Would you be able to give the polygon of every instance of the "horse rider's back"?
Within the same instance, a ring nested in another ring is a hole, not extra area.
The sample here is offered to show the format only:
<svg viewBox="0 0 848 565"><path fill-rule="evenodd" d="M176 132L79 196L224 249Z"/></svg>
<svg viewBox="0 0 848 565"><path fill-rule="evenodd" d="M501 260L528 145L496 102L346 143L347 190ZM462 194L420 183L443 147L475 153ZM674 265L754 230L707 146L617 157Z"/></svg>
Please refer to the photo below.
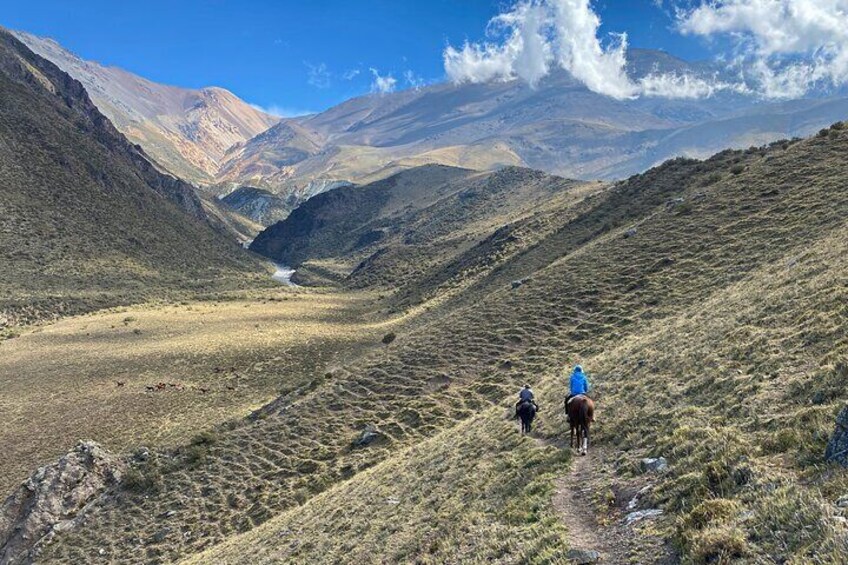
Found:
<svg viewBox="0 0 848 565"><path fill-rule="evenodd" d="M570 395L574 396L582 394L587 394L589 391L589 383L586 375L580 365L576 365L570 376Z"/></svg>

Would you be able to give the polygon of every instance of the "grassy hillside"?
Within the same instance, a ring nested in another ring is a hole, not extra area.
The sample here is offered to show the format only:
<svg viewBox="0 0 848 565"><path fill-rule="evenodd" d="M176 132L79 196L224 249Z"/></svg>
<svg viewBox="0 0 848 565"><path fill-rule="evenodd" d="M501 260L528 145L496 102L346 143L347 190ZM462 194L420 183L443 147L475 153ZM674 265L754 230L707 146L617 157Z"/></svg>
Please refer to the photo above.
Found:
<svg viewBox="0 0 848 565"><path fill-rule="evenodd" d="M0 194L0 319L4 325L24 324L62 314L69 314L187 292L210 292L241 287L266 276L260 264L210 228L201 203L188 185L158 172L139 149L129 144L95 108L81 85L50 63L36 55L6 32L0 30Z"/></svg>
<svg viewBox="0 0 848 565"><path fill-rule="evenodd" d="M627 238L625 224L534 273L532 281L516 290L499 289L462 313L482 326L497 307L499 326L526 349L507 356L511 365L499 382L515 373L542 383L540 437L555 438L565 433L556 407L565 387L560 363L581 361L593 370L599 407L596 441L616 474L590 468L602 529L610 530L635 490L630 485L647 486L640 507L660 507L671 515L635 529L640 540L655 534L669 540L684 562L837 563L848 557L848 533L836 501L847 489L846 472L825 464L822 456L836 410L845 403L846 333L846 255L848 194L841 187L847 171L837 162L848 141L840 127L803 143L742 154L727 154L705 164L678 162L674 168L689 167L690 175L675 199L650 211ZM249 533L199 556L198 561L244 562L237 553L247 547L260 547L260 562L284 561L303 556L331 563L335 555L354 555L367 562L374 541L392 557L426 561L554 562L569 539L516 535L537 542L531 550L502 540L481 540L470 531L457 538L447 534L443 545L428 545L425 524L471 520L485 533L508 527L514 506L538 513L526 517L526 528L545 523L544 533L556 533L558 524L548 524L554 504L537 493L556 488L553 480L536 489L513 483L509 499L475 512L475 487L508 484L517 476L507 463L518 453L528 461L543 461L548 448L526 440L507 454L492 445L482 454L464 446L481 444L479 422L467 420L423 444L426 455L404 454ZM640 457L667 456L671 472L647 479L638 472ZM504 408L488 410L488 442L502 436ZM454 329L455 347L471 347L481 330L467 325ZM445 476L474 477L471 484L459 483L459 504L440 486ZM456 457L430 459L436 448L461 447ZM632 562L654 562L641 556L638 546L628 553ZM495 478L479 470L482 465L500 466ZM437 493L421 518L424 493ZM727 168L715 166L730 157L740 161ZM550 468L541 463L537 476L544 477ZM421 458L429 461L426 469L415 469ZM486 502L500 500L487 490ZM700 172L712 181L705 187Z"/></svg>
<svg viewBox="0 0 848 565"><path fill-rule="evenodd" d="M38 547L38 562L167 562L194 557L197 562L314 562L359 561L560 563L572 544L591 538L613 562L670 562L835 563L848 556L844 510L834 503L848 488L845 471L824 463L823 446L837 410L845 403L847 236L848 133L840 124L811 139L742 152L727 152L705 162L679 160L604 190L590 190L573 199L558 191L547 204L517 215L463 252L399 280L413 301L386 294L375 307L409 309L392 327L395 339L312 377L308 390L283 395L248 418L230 422L179 448L155 450L149 459L131 459L132 477L88 507L77 524ZM562 370L578 361L586 366L595 385L598 409L592 460L570 471L560 442L565 430L559 408L566 389ZM537 387L542 408L536 436L519 439L506 420L518 386L528 380ZM638 509L662 509L664 514L629 525L621 521L636 491ZM669 460L667 473L641 474L639 459L660 454ZM424 222L426 207L408 216L413 226L440 225L441 211ZM577 518L563 499L570 495L591 515ZM388 271L374 262L375 277Z"/></svg>

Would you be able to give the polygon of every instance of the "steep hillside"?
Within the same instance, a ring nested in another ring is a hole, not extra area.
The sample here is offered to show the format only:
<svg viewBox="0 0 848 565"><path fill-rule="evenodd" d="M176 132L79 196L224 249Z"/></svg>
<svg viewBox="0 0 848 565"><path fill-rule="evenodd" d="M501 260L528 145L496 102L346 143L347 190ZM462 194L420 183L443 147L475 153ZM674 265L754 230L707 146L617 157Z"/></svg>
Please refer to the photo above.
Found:
<svg viewBox="0 0 848 565"><path fill-rule="evenodd" d="M158 84L116 67L107 67L78 57L50 39L42 38L23 32L12 32L36 53L49 60L83 84L96 106L123 133L134 143L140 144L163 168L179 177L196 183L207 184L213 181L228 149L237 144L253 137L277 123L279 119L254 108L223 88L208 88L193 90Z"/></svg>
<svg viewBox="0 0 848 565"><path fill-rule="evenodd" d="M260 264L210 228L203 206L189 185L157 171L141 151L129 143L93 105L80 83L34 53L5 31L0 30L0 219L0 316L4 326L154 297L166 291L192 290L199 291L238 287L263 274Z"/></svg>
<svg viewBox="0 0 848 565"><path fill-rule="evenodd" d="M314 268L330 268L349 285L361 287L400 287L405 280L416 280L423 274L465 252L485 239L497 228L539 207L541 203L561 202L560 197L575 198L601 188L600 184L575 182L528 169L508 168L491 174L437 165L428 165L408 170L365 186L332 190L310 199L284 220L265 230L254 241L250 249L281 263L297 267L307 266L300 275L301 279Z"/></svg>
<svg viewBox="0 0 848 565"><path fill-rule="evenodd" d="M449 269L441 262L404 284L430 300L408 311L385 346L317 375L309 389L281 396L248 418L218 428L185 447L126 458L132 474L36 544L38 562L164 562L193 556L196 563L315 562L562 562L577 533L591 531L612 562L670 562L840 563L848 553L844 505L835 504L848 488L845 470L824 461L824 446L837 410L845 404L846 307L848 180L848 132L840 124L811 139L742 152L725 152L708 161L678 160L605 190L513 218L499 233L516 234L503 248L496 232L462 257L488 257L471 270ZM592 465L581 464L580 488L565 482L569 459L558 440L566 433L558 408L566 390L562 370L577 361L589 368L598 401ZM528 380L536 385L542 407L536 436L519 438L506 421L518 386ZM660 473L640 472L641 457L666 456L669 469ZM575 519L562 497L578 501L588 514ZM656 510L642 518L623 519L632 510ZM523 273L521 284L509 284L515 271Z"/></svg>
<svg viewBox="0 0 848 565"><path fill-rule="evenodd" d="M264 229L263 225L258 223L247 215L242 214L240 210L232 207L218 198L202 194L201 200L209 222L220 232L231 235L243 246L249 245L253 238Z"/></svg>

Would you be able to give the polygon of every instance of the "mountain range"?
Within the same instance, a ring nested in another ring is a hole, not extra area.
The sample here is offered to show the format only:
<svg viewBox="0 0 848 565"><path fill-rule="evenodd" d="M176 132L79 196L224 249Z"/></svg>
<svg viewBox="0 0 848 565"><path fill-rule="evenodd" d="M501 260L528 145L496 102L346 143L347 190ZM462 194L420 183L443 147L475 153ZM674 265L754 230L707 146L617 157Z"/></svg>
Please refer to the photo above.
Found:
<svg viewBox="0 0 848 565"><path fill-rule="evenodd" d="M365 149L429 146L437 132L471 145L490 114L509 120L498 108L536 112L530 101L485 99L484 92L524 88L512 82L473 87L445 86L355 100L326 114L287 121L227 150L260 185L264 171L316 193L281 220L291 200L257 185L210 185L205 193L163 170L161 161L127 139L97 107L80 82L0 28L0 452L0 488L9 494L0 504L0 564L545 563L845 563L848 555L848 333L848 125L840 121L810 137L718 153L705 160L678 157L619 181L583 181L501 162L491 171L408 160L363 173L357 186L334 186L332 175L305 176L306 169L341 136ZM805 127L838 108L838 98L766 105L732 97L704 101L597 103L597 116L637 131L639 122L686 124L693 141L748 126ZM586 456L571 449L564 409L569 373L576 363L587 368L597 409ZM227 205L273 221L244 251L230 231L259 229L210 197L226 192ZM516 392L532 383L539 409L530 434L514 423ZM575 86L561 112L587 122L591 98ZM298 267L294 286L272 282L269 259ZM376 156L337 162L349 176ZM284 140L267 153L254 152L256 141L270 142ZM405 128L428 108L432 118Z"/></svg>
<svg viewBox="0 0 848 565"><path fill-rule="evenodd" d="M82 60L50 40L18 32L24 42L83 83L98 106L129 139L141 145L165 169L200 186L211 195L223 196L244 186L269 191L283 203L273 215L265 214L267 195L254 191L257 203L238 197L241 209L254 214L251 219L267 225L282 218L307 198L344 184L366 184L412 167L432 163L486 171L512 165L531 167L571 179L622 179L676 156L704 158L723 149L756 146L783 138L807 135L848 115L848 97L837 95L789 101L768 101L726 92L704 99L641 98L633 100L617 100L591 92L565 71L556 71L532 87L518 80L480 84L441 83L387 94L372 94L351 99L318 114L280 120L255 109L225 90L212 88L195 91L160 85L122 70ZM628 71L635 78L658 72L720 77L721 69L709 63L690 63L658 51L630 49Z"/></svg>

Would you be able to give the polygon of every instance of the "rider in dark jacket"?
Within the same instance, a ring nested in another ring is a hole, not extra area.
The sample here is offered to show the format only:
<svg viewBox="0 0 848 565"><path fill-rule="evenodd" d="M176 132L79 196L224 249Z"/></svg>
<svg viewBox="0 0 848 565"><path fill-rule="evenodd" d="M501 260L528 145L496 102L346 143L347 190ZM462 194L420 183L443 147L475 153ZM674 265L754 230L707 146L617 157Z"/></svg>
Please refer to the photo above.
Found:
<svg viewBox="0 0 848 565"><path fill-rule="evenodd" d="M530 401L538 411L538 406L534 399L534 392L529 384L525 384L519 392L519 399L515 406L515 417L518 417L518 409L521 404L526 401Z"/></svg>

